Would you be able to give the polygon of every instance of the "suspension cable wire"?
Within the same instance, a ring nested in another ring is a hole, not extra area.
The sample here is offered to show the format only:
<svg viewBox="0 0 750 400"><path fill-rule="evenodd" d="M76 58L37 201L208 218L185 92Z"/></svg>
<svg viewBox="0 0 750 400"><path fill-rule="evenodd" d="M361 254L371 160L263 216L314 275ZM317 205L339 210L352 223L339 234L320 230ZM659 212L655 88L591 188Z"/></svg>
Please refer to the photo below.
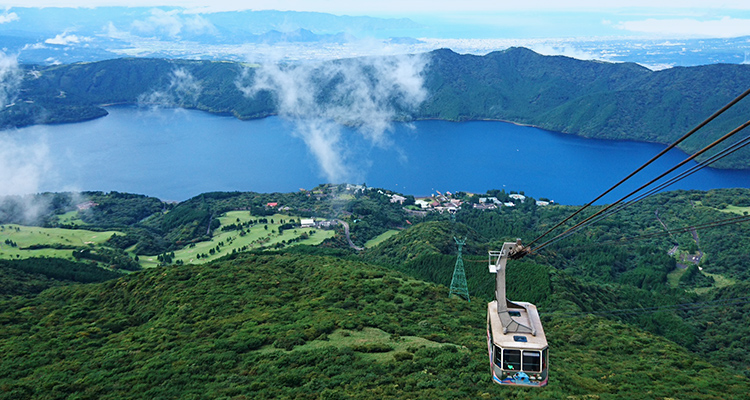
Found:
<svg viewBox="0 0 750 400"><path fill-rule="evenodd" d="M708 223L674 229L631 237L609 240L593 244L594 245L602 245L612 243L620 243L640 240L677 233L683 233L688 232L694 229L697 230L702 230L729 225L737 224L750 221L750 215L739 216L722 220L710 222Z"/></svg>
<svg viewBox="0 0 750 400"><path fill-rule="evenodd" d="M668 231L669 232L658 232L637 236L618 239L611 239L600 242L583 245L578 247L580 249L592 248L609 244L624 244L632 242L665 236L676 233L684 233L692 231L690 230L700 231L730 225L734 225L747 222L750 222L750 216L744 216L727 220L723 220L703 225L690 226Z"/></svg>
<svg viewBox="0 0 750 400"><path fill-rule="evenodd" d="M651 313L663 310L667 310L690 311L704 308L731 305L738 305L750 303L750 297L740 297L736 298L722 299L700 302L684 303L671 305L637 308L606 310L582 312L568 313L560 312L542 313L539 315L561 317L577 317L587 315L609 315L616 316L630 314L640 314Z"/></svg>
<svg viewBox="0 0 750 400"><path fill-rule="evenodd" d="M707 159L697 164L653 189L633 200L635 202L639 201L654 194L695 173L721 159L732 154L737 151L750 144L750 134L748 136Z"/></svg>
<svg viewBox="0 0 750 400"><path fill-rule="evenodd" d="M750 134L748 136L716 154L674 177L654 188L632 200L621 204L614 208L602 214L591 221L591 224L598 222L605 218L622 210L648 197L653 195L679 181L712 164L720 159L732 154L744 147L750 144Z"/></svg>
<svg viewBox="0 0 750 400"><path fill-rule="evenodd" d="M591 201L580 208L572 214L555 225L544 233L527 244L527 247L529 247L574 217L597 201L628 180L668 152L719 116L750 94L750 89L748 89L738 96L681 137L660 152L634 171ZM542 247L538 245L537 249Z"/></svg>
<svg viewBox="0 0 750 400"><path fill-rule="evenodd" d="M740 305L750 303L750 297L740 297L738 298L720 299L716 300L668 305L636 308L590 311L571 313L554 312L539 314L544 316L567 317L577 317L587 315L616 316L621 316L629 314L640 314L651 313L664 310L690 311L704 308L731 305ZM617 242L625 242L645 239L651 237L665 236L671 233L680 233L689 231L693 229L700 230L750 221L750 215L740 216L698 225L667 230L666 232L661 232L616 240L607 241L594 244L595 245L600 245Z"/></svg>
<svg viewBox="0 0 750 400"><path fill-rule="evenodd" d="M739 224L746 222L750 222L750 215L744 215L697 225L671 229L642 235L617 239L612 239L599 242L582 245L577 248L581 249L590 248L610 244L622 244L630 242L663 236L667 236L671 234L688 232L693 229L698 230L704 230L729 225ZM569 233L566 237L570 235Z"/></svg>
<svg viewBox="0 0 750 400"><path fill-rule="evenodd" d="M666 176L682 166L708 151L742 130L750 126L750 120L721 137L676 165L660 175L613 203L603 208L560 234L538 246L525 252L528 253L533 253L566 236L589 224L591 220L621 203L621 202Z"/></svg>

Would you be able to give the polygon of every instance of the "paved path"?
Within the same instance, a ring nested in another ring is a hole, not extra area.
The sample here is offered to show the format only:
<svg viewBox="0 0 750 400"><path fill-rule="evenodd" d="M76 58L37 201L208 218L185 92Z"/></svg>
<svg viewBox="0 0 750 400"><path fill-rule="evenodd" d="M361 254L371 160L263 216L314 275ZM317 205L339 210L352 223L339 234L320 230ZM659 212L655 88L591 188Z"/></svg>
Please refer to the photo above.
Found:
<svg viewBox="0 0 750 400"><path fill-rule="evenodd" d="M698 247L699 254L698 258L694 261L695 264L699 264L703 256L703 253L700 247L699 237L696 229L694 227L691 229L691 233L695 242L696 242L696 246Z"/></svg>
<svg viewBox="0 0 750 400"><path fill-rule="evenodd" d="M350 237L349 224L344 221L339 219L335 220L340 224L342 224L345 232L346 238L351 248L352 248L358 251L363 251L364 249L363 247L359 247L355 245L352 241Z"/></svg>

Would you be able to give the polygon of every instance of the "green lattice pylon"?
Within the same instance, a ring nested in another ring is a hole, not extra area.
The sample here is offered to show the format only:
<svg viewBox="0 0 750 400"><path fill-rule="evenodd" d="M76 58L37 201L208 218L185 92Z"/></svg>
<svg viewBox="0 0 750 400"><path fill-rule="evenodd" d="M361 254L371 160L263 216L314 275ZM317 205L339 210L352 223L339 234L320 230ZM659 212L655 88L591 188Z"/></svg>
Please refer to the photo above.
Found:
<svg viewBox="0 0 750 400"><path fill-rule="evenodd" d="M449 296L454 295L458 296L468 301L470 301L464 266L462 258L462 248L466 241L466 238L460 240L454 236L454 239L458 246L458 254L451 283Z"/></svg>

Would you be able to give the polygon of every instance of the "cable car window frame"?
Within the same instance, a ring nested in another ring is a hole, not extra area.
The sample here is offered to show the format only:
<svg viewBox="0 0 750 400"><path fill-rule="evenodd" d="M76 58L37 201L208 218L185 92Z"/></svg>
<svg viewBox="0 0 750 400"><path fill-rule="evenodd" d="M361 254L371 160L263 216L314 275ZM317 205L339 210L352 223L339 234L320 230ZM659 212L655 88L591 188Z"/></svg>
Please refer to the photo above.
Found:
<svg viewBox="0 0 750 400"><path fill-rule="evenodd" d="M517 371L521 371L522 363L522 354L520 349L503 349L502 369L507 370ZM517 353L517 363L509 362L508 359L515 356Z"/></svg>
<svg viewBox="0 0 750 400"><path fill-rule="evenodd" d="M522 371L527 372L533 372L537 373L542 371L542 365L543 361L541 360L542 355L540 351L526 350L522 350ZM536 359L536 361L531 361L532 357ZM532 369L534 367L537 369Z"/></svg>

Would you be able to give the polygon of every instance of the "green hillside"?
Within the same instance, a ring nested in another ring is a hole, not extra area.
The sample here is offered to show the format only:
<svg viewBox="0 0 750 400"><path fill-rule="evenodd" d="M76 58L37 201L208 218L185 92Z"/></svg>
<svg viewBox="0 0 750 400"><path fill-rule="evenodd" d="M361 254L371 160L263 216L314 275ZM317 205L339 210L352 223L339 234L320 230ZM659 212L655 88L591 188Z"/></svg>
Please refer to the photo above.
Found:
<svg viewBox="0 0 750 400"><path fill-rule="evenodd" d="M338 258L289 254L247 254L199 266L181 266L137 272L114 281L49 289L34 298L0 302L0 398L79 399L136 398L328 398L421 398L533 398L548 399L571 398L738 399L746 396L750 381L738 373L710 363L675 344L630 325L595 317L556 317L544 319L551 350L550 386L542 389L507 388L491 383L487 365L485 322L486 303L446 298L446 288L414 279L382 267Z"/></svg>
<svg viewBox="0 0 750 400"><path fill-rule="evenodd" d="M486 119L504 120L587 137L671 143L732 99L750 87L750 66L726 64L673 68L654 72L633 63L612 63L579 60L560 56L543 56L523 48L512 48L483 56L461 55L445 49L426 53L428 61L423 74L427 97L417 110L403 109L396 99L391 99L396 119L440 119L460 121ZM23 126L38 123L55 123L81 121L106 115L103 104L149 104L152 94L164 105L232 115L242 119L259 118L277 114L276 98L270 92L262 91L252 98L245 97L235 83L240 76L248 83L253 81L255 66L223 62L149 59L118 59L107 61L45 67L28 66L20 95L15 104L0 111L0 127ZM693 152L744 122L750 109L750 101L745 101L705 128L705 132L680 145L683 150ZM337 83L322 74L313 89L321 104L332 106L330 92ZM750 150L745 149L721 161L716 167L750 168ZM199 84L200 91L191 91L179 85ZM337 63L356 63L358 60L338 60ZM190 76L189 80L179 81L178 77ZM363 79L378 80L373 75Z"/></svg>
<svg viewBox="0 0 750 400"><path fill-rule="evenodd" d="M175 205L147 197L122 193L40 194L26 201L56 205L38 216L38 222L55 228L8 225L24 215L13 201L0 202L0 222L6 222L0 247L17 251L24 232L34 233L35 245L54 247L58 238L100 235L108 239L66 252L80 255L85 264L52 258L14 259L34 250L19 250L13 260L0 262L0 398L206 397L253 398L436 398L508 397L513 398L742 398L749 389L750 304L746 298L750 277L746 267L750 246L750 226L747 222L664 234L663 224L673 229L739 217L750 204L750 190L674 191L652 196L530 256L508 264L508 298L538 305L550 343L552 376L549 387L538 391L498 387L489 380L484 329L486 302L493 298L494 280L487 270L487 253L520 236L526 243L576 209L561 205L537 206L534 199L489 211L470 207L476 196L460 192L453 196L466 202L454 216L437 213L407 216L403 206L388 201L389 191L348 185L328 185L293 193L207 193ZM377 238L379 243L359 252L351 251L341 228L313 234L296 224L299 217L348 220L357 244ZM454 237L466 238L463 256L471 303L447 296L457 252ZM116 269L120 259L132 263L138 253L142 265L155 267L121 277L96 265ZM154 255L136 252L152 243L173 247ZM485 194L508 200L504 191L490 190ZM90 208L72 212L80 200Z"/></svg>
<svg viewBox="0 0 750 400"><path fill-rule="evenodd" d="M95 265L74 262L58 258L30 258L18 260L0 260L0 299L7 299L17 296L33 296L51 287L71 284L100 282L121 277L120 273L103 269Z"/></svg>
<svg viewBox="0 0 750 400"><path fill-rule="evenodd" d="M43 193L22 198L15 196L0 198L0 258L36 257L41 256L72 257L72 250L112 251L113 258L127 252L133 257L140 256L142 264L152 266L160 263L159 256L169 252L173 261L204 262L232 252L257 248L277 248L298 244L335 246L346 241L338 233L343 234L343 228L336 224L320 228L301 228L301 218L315 218L320 221L344 218L351 224L351 238L358 246L391 229L405 225L406 213L400 204L390 202L387 196L391 191L361 187L355 190L351 185L322 185L313 189L289 193L223 192L205 193L179 203L167 203L153 197L119 192ZM26 208L28 204L38 205L35 218L30 218Z"/></svg>

